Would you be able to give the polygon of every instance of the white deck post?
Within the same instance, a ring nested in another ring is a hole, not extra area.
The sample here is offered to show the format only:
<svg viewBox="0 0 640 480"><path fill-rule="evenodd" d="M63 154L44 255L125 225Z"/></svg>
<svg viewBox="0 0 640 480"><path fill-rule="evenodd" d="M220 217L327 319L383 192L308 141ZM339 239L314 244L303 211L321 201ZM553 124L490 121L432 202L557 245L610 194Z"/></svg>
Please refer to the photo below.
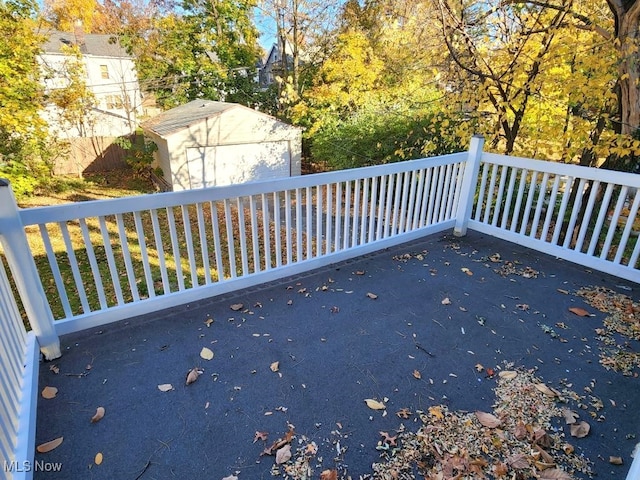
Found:
<svg viewBox="0 0 640 480"><path fill-rule="evenodd" d="M480 135L474 135L471 139L467 161L464 169L460 200L457 206L456 222L454 228L454 235L459 237L466 235L468 221L471 215L475 194L475 187L479 171L484 142L484 137Z"/></svg>
<svg viewBox="0 0 640 480"><path fill-rule="evenodd" d="M19 214L18 207L8 181L0 178L0 242L3 247L5 256L29 320L32 329L38 341L41 351L47 360L52 360L61 356L59 337L55 330L53 316L28 245L27 238Z"/></svg>

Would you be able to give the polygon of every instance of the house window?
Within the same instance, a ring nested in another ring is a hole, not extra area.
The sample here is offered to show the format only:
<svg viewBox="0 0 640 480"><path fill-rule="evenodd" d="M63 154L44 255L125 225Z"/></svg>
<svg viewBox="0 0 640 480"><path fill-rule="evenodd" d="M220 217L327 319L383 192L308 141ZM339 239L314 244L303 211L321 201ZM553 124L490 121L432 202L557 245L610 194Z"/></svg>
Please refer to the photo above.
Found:
<svg viewBox="0 0 640 480"><path fill-rule="evenodd" d="M108 65L100 65L101 77L103 79L109 79Z"/></svg>
<svg viewBox="0 0 640 480"><path fill-rule="evenodd" d="M107 95L106 98L106 107L108 110L117 109L123 109L123 98L117 95Z"/></svg>

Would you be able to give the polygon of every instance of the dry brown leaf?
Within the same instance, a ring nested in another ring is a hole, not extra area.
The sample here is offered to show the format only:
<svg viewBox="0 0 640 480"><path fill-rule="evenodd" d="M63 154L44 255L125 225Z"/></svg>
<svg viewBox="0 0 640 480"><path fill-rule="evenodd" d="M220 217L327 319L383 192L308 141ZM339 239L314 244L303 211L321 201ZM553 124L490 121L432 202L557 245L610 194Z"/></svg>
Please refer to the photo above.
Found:
<svg viewBox="0 0 640 480"><path fill-rule="evenodd" d="M270 364L270 370L273 372L278 372L279 370L279 361L276 361Z"/></svg>
<svg viewBox="0 0 640 480"><path fill-rule="evenodd" d="M55 439L37 446L36 449L39 453L46 453L53 450L62 444L63 440L62 436Z"/></svg>
<svg viewBox="0 0 640 480"><path fill-rule="evenodd" d="M386 406L385 404L379 401L372 399L366 399L364 400L369 408L375 410L383 410L387 407Z"/></svg>
<svg viewBox="0 0 640 480"><path fill-rule="evenodd" d="M519 469L529 468L529 462L525 454L521 453L516 453L506 458L506 461L512 468Z"/></svg>
<svg viewBox="0 0 640 480"><path fill-rule="evenodd" d="M208 348L206 347L201 348L200 357L204 359L205 360L212 360L214 357L214 352Z"/></svg>
<svg viewBox="0 0 640 480"><path fill-rule="evenodd" d="M623 464L623 460L621 457L617 456L610 456L609 459L609 463L612 464L617 465L621 465Z"/></svg>
<svg viewBox="0 0 640 480"><path fill-rule="evenodd" d="M363 270L359 270L354 272L356 276L357 275L364 275L366 272Z"/></svg>
<svg viewBox="0 0 640 480"><path fill-rule="evenodd" d="M564 471L557 468L547 469L542 471L538 477L538 479L543 480L572 480L573 478L571 475Z"/></svg>
<svg viewBox="0 0 640 480"><path fill-rule="evenodd" d="M498 427L501 423L499 419L492 414L480 411L476 411L475 414L481 424L486 427L490 428L494 428Z"/></svg>
<svg viewBox="0 0 640 480"><path fill-rule="evenodd" d="M290 460L292 455L290 450L291 448L290 444L286 444L281 448L277 450L276 455L276 464L281 464L285 463L289 460Z"/></svg>
<svg viewBox="0 0 640 480"><path fill-rule="evenodd" d="M236 304L232 304L230 307L231 310L235 311L239 311L243 309L244 305L242 303L238 303Z"/></svg>
<svg viewBox="0 0 640 480"><path fill-rule="evenodd" d="M165 392L173 390L173 388L172 384L159 384L157 387L160 391Z"/></svg>
<svg viewBox="0 0 640 480"><path fill-rule="evenodd" d="M188 373L186 379L186 385L189 385L195 382L198 378L202 372L196 368L192 368Z"/></svg>
<svg viewBox="0 0 640 480"><path fill-rule="evenodd" d="M573 307L569 308L569 311L577 315L582 317L586 316L590 316L590 313L584 309L579 307Z"/></svg>
<svg viewBox="0 0 640 480"><path fill-rule="evenodd" d="M462 267L464 268L461 268L461 271L465 273L470 276L474 275L473 274L473 272L467 268L466 267Z"/></svg>
<svg viewBox="0 0 640 480"><path fill-rule="evenodd" d="M499 377L504 379L507 380L511 380L517 377L518 373L515 371L506 370L504 371L500 371L498 375Z"/></svg>
<svg viewBox="0 0 640 480"><path fill-rule="evenodd" d="M572 436L578 438L583 438L587 436L590 430L590 426L586 421L582 421L578 423L571 424L570 431Z"/></svg>
<svg viewBox="0 0 640 480"><path fill-rule="evenodd" d="M320 476L320 480L338 480L338 473L336 469L330 470L328 469L321 472Z"/></svg>
<svg viewBox="0 0 640 480"><path fill-rule="evenodd" d="M378 297L379 296L373 293L369 292L365 295L371 299L377 299Z"/></svg>
<svg viewBox="0 0 640 480"><path fill-rule="evenodd" d="M103 454L100 452L99 452L95 455L94 462L96 465L100 465L103 461Z"/></svg>
<svg viewBox="0 0 640 480"><path fill-rule="evenodd" d="M103 407L98 407L95 414L94 415L91 419L91 423L95 423L99 421L104 417L105 413L105 408Z"/></svg>
<svg viewBox="0 0 640 480"><path fill-rule="evenodd" d="M410 417L412 414L412 413L409 409L405 408L403 408L397 412L396 411L396 415L400 418L406 419Z"/></svg>
<svg viewBox="0 0 640 480"><path fill-rule="evenodd" d="M449 305L451 304L451 300L447 297L445 298L441 301L442 306L443 305Z"/></svg>
<svg viewBox="0 0 640 480"><path fill-rule="evenodd" d="M420 371L418 371L417 369L413 371L413 376L417 379L421 379L422 377Z"/></svg>
<svg viewBox="0 0 640 480"><path fill-rule="evenodd" d="M523 440L527 435L527 430L526 426L522 421L518 421L515 428L514 435L517 440Z"/></svg>
<svg viewBox="0 0 640 480"><path fill-rule="evenodd" d="M496 464L495 464L493 468L494 474L498 477L506 476L508 472L508 466L504 463L500 462Z"/></svg>
<svg viewBox="0 0 640 480"><path fill-rule="evenodd" d="M210 327L213 322L214 324L214 319L210 318L203 322L205 323L207 327Z"/></svg>
<svg viewBox="0 0 640 480"><path fill-rule="evenodd" d="M536 389L542 393L551 397L555 397L557 395L556 392L546 385L541 383L535 383L534 386Z"/></svg>
<svg viewBox="0 0 640 480"><path fill-rule="evenodd" d="M48 399L52 399L57 395L58 389L55 387L47 386L42 390L41 394L43 398Z"/></svg>
<svg viewBox="0 0 640 480"><path fill-rule="evenodd" d="M562 414L565 419L566 424L575 424L579 416L577 413L565 408L566 409L562 409Z"/></svg>
<svg viewBox="0 0 640 480"><path fill-rule="evenodd" d="M264 431L256 431L255 434L253 442L254 443L259 440L266 441L268 437L268 432Z"/></svg>
<svg viewBox="0 0 640 480"><path fill-rule="evenodd" d="M445 417L440 406L433 406L428 408L428 410L430 414L434 417L439 420L441 420Z"/></svg>

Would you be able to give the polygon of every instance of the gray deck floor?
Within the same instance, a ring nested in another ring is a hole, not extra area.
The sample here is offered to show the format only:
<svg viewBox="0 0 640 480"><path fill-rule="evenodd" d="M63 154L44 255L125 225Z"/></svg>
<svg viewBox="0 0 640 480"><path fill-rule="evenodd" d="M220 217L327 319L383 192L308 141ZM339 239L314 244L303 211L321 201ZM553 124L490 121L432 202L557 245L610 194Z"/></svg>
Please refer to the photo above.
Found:
<svg viewBox="0 0 640 480"><path fill-rule="evenodd" d="M582 286L602 285L640 300L640 286L492 238L471 232L467 237L433 236L290 279L63 337L63 358L40 365L40 389L50 385L59 389L55 399L38 399L37 444L63 436L63 445L35 459L63 464L61 473L37 473L35 478L150 479L219 479L235 473L240 480L272 478L273 457L261 456L262 449L295 425L296 437L315 441L319 449L314 465L315 479L323 469L338 468L342 478L365 478L381 454L375 448L382 431L394 431L403 422L412 429L417 419L401 420L394 414L401 409L426 410L430 405L445 404L450 410L491 411L496 380L476 370L477 363L499 370L507 361L526 368L537 368L537 375L552 387L571 382L573 390L585 395L585 387L604 404L601 422L590 421L592 432L584 439L571 439L577 450L590 459L598 479L624 479L631 461L630 454L640 438L639 378L605 370L599 363L600 344L595 332L606 317L573 293ZM536 278L495 273L507 261L517 261L516 268L539 271ZM363 401L368 398L386 400L388 415L369 409ZM185 385L186 373L196 366L204 372L194 384ZM596 315L582 318L567 310L577 305ZM551 336L545 326L565 326L560 332L566 341ZM89 422L99 405L107 410L103 419L96 423ZM256 431L270 432L268 440L253 442ZM209 362L200 357L203 346L216 355ZM622 456L624 466L609 465L609 456ZM160 392L159 384L173 384L174 391ZM93 464L98 451L104 456L101 465ZM234 312L229 306L241 303L244 309ZM488 260L498 252L502 263ZM638 351L638 344L630 341L629 349ZM422 373L420 381L413 376L414 369ZM277 373L269 367L279 361Z"/></svg>

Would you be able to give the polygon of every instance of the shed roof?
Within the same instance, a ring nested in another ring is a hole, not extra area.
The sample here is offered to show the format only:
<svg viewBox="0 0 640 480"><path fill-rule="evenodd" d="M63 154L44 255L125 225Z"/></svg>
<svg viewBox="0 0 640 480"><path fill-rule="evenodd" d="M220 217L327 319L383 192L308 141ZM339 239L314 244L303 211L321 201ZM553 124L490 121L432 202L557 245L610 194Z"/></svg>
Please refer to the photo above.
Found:
<svg viewBox="0 0 640 480"><path fill-rule="evenodd" d="M62 46L71 46L78 45L82 54L89 55L109 57L131 58L120 42L117 36L106 34L83 34L81 41L72 33L54 30L47 33L47 39L43 45L43 49L44 53L63 53Z"/></svg>
<svg viewBox="0 0 640 480"><path fill-rule="evenodd" d="M142 124L142 129L151 131L161 136L170 134L188 127L204 120L221 115L223 112L238 108L247 110L255 115L269 118L278 121L269 115L235 103L231 103L207 100L195 100L190 102L166 111L150 119ZM298 128L293 127L281 122L284 125L291 128Z"/></svg>

